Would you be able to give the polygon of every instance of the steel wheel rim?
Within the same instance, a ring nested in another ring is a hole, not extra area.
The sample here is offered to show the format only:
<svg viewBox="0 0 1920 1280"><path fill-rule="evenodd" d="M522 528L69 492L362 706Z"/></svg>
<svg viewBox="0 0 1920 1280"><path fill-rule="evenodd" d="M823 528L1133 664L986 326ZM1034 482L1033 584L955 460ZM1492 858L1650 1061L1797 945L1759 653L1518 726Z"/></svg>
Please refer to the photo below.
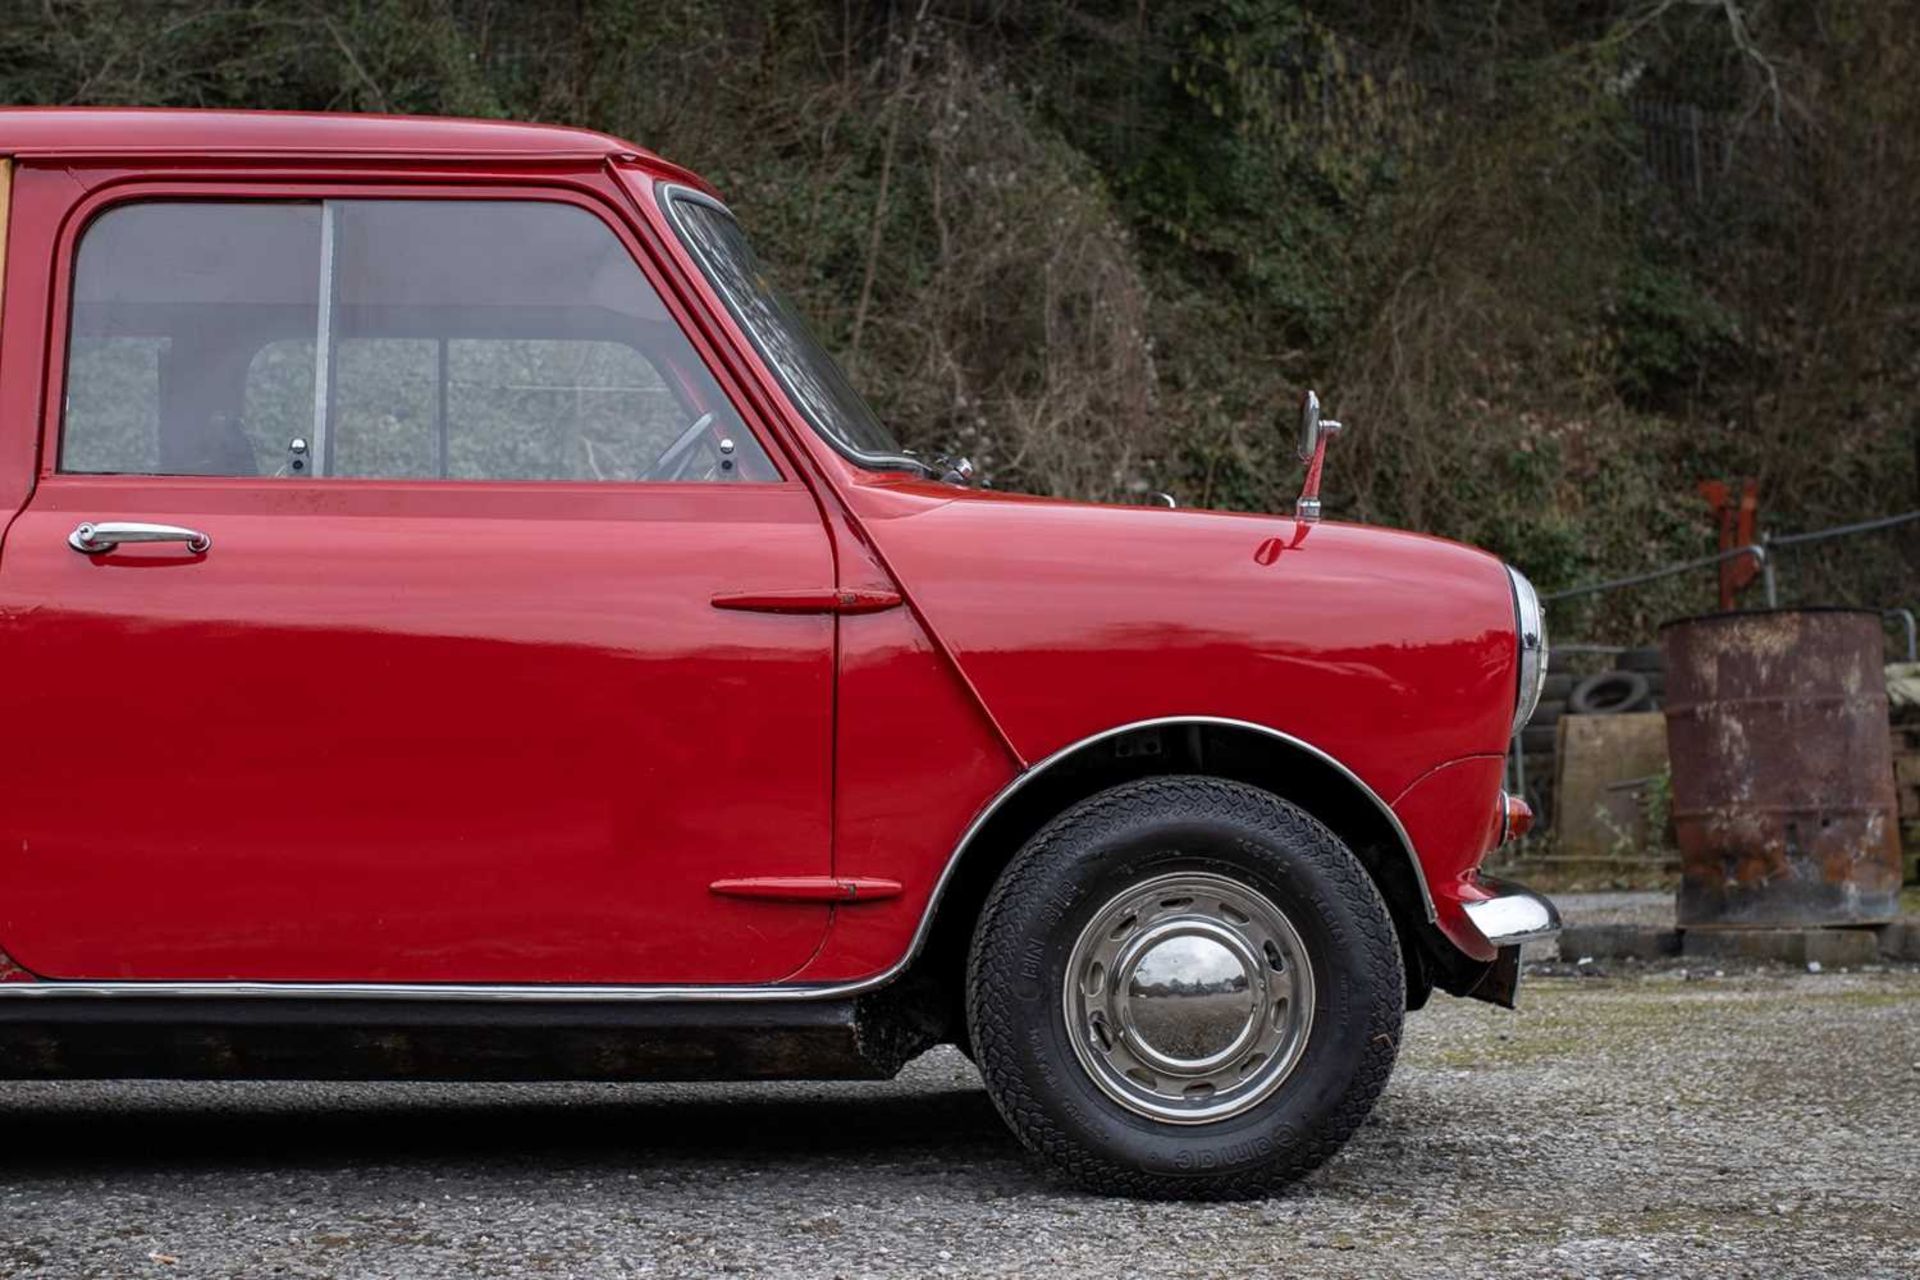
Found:
<svg viewBox="0 0 1920 1280"><path fill-rule="evenodd" d="M1198 1125L1240 1115L1273 1093L1296 1067L1310 1035L1314 1011L1314 980L1305 945L1283 911L1262 893L1235 879L1210 873L1176 872L1148 879L1118 894L1093 914L1072 948L1063 984L1062 1007L1069 1039L1088 1076L1107 1097L1139 1115L1166 1122Z"/></svg>

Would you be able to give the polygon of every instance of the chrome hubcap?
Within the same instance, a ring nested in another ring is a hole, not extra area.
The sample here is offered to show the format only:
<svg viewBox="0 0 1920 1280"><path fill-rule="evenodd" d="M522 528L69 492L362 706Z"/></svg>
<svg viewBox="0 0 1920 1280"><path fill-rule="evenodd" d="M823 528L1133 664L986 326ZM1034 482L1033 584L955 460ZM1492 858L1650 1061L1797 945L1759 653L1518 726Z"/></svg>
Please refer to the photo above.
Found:
<svg viewBox="0 0 1920 1280"><path fill-rule="evenodd" d="M1077 940L1069 960L1063 994L1063 1016L1076 1054L1099 1088L1120 1105L1156 1120L1201 1124L1241 1113L1272 1093L1291 1072L1305 1046L1313 1017L1314 985L1304 945L1283 912L1262 894L1228 877L1203 873L1176 873L1152 878L1118 895L1096 912Z"/></svg>

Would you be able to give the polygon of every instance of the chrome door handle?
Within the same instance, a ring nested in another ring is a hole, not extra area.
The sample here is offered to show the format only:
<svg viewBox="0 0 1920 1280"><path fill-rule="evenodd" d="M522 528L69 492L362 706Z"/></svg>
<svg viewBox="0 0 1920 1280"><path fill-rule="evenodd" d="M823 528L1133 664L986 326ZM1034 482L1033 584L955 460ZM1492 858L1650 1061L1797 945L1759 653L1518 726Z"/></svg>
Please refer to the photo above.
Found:
<svg viewBox="0 0 1920 1280"><path fill-rule="evenodd" d="M108 552L125 543L150 543L181 542L192 553L205 553L210 547L210 537L206 533L185 527L137 522L83 522L74 529L68 540L71 548L84 554L93 555Z"/></svg>

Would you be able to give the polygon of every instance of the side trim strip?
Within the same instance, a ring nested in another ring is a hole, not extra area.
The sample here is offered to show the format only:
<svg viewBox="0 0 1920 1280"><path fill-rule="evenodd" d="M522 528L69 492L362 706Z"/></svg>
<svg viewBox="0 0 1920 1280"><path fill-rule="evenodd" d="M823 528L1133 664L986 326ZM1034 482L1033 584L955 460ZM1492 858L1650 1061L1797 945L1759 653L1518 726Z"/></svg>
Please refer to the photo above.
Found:
<svg viewBox="0 0 1920 1280"><path fill-rule="evenodd" d="M1106 739L1146 729L1198 725L1229 727L1260 733L1300 749L1333 768L1373 801L1398 837L1421 890L1428 921L1436 918L1432 898L1411 840L1392 809L1354 773L1329 754L1295 736L1250 722L1214 716L1170 716L1138 721L1105 730L1061 748L1011 780L972 820L948 857L905 954L889 968L863 979L828 984L698 985L656 986L619 985L457 984L401 984L297 982L136 982L57 980L0 984L0 1000L75 997L334 997L346 999L491 1000L576 1002L585 1001L635 1002L650 1001L789 1000L842 999L886 985L908 967L924 946L942 895L958 863L980 831L1009 800L1052 766Z"/></svg>

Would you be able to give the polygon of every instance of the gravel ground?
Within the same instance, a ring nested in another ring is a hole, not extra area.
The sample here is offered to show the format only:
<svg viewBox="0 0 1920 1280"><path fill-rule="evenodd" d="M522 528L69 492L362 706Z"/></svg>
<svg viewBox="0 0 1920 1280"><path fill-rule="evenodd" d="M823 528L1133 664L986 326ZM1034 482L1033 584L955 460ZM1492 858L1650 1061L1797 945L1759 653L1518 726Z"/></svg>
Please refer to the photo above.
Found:
<svg viewBox="0 0 1920 1280"><path fill-rule="evenodd" d="M1586 893L1556 893L1551 895L1566 923L1593 924L1605 923L1673 927L1675 923L1675 894L1671 891L1613 891Z"/></svg>
<svg viewBox="0 0 1920 1280"><path fill-rule="evenodd" d="M1291 1194L1263 1203L1199 1206L1093 1199L1041 1181L1025 1166L964 1059L949 1049L925 1056L889 1085L689 1086L400 1086L0 1084L0 1275L401 1277L701 1275L1442 1276L1915 1276L1920 1259L1920 971L1684 973L1671 967L1616 977L1529 976L1516 1014L1442 997L1411 1019L1400 1067L1376 1114L1340 1157Z"/></svg>

